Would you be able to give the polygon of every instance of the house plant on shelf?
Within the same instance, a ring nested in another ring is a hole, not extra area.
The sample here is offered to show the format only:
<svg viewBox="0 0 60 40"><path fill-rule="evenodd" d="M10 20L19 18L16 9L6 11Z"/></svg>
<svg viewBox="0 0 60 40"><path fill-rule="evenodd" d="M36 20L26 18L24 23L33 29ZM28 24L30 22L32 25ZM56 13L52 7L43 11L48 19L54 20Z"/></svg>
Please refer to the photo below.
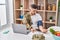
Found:
<svg viewBox="0 0 60 40"><path fill-rule="evenodd" d="M22 10L23 9L23 5L20 5L20 9Z"/></svg>
<svg viewBox="0 0 60 40"><path fill-rule="evenodd" d="M53 21L53 17L51 16L49 19L50 23L51 22Z"/></svg>

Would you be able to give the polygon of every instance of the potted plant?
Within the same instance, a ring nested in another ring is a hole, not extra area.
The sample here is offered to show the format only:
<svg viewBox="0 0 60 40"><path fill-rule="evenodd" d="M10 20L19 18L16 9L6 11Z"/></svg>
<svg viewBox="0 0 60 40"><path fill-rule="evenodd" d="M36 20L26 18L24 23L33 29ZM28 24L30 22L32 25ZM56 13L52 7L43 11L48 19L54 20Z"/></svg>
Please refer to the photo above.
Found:
<svg viewBox="0 0 60 40"><path fill-rule="evenodd" d="M53 19L53 18L52 15L49 19L51 23Z"/></svg>
<svg viewBox="0 0 60 40"><path fill-rule="evenodd" d="M60 0L59 1L58 5L59 11L60 13Z"/></svg>
<svg viewBox="0 0 60 40"><path fill-rule="evenodd" d="M20 5L20 9L23 9L23 5Z"/></svg>

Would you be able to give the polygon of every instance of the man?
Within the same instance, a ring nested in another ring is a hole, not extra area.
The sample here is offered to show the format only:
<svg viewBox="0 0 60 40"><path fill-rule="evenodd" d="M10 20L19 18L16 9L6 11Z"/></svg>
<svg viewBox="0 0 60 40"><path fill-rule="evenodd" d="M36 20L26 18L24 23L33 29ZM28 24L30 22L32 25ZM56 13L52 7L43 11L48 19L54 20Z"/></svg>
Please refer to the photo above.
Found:
<svg viewBox="0 0 60 40"><path fill-rule="evenodd" d="M36 12L37 8L37 5L33 4L32 3L30 13L26 14L26 18L27 22L31 27L32 25L31 31L35 30L37 26L40 31L41 29L41 32L48 32L46 31L48 30L43 28L42 17L40 16L41 15Z"/></svg>

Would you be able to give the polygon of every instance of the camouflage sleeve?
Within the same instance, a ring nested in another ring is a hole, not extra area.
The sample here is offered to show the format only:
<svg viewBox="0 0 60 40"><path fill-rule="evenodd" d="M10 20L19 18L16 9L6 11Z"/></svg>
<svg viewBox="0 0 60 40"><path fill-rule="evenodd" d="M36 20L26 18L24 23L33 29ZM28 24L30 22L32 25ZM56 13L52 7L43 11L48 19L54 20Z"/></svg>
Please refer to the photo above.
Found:
<svg viewBox="0 0 60 40"><path fill-rule="evenodd" d="M27 23L31 26L31 18L30 14L27 14L25 15Z"/></svg>

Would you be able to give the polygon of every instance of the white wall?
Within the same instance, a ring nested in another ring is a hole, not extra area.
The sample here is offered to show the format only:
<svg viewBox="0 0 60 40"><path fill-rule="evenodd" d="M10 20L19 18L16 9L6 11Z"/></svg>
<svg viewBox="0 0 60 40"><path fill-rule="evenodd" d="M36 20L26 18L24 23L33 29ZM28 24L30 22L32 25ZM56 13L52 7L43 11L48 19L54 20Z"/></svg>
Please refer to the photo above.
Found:
<svg viewBox="0 0 60 40"><path fill-rule="evenodd" d="M58 24L59 27L60 25L60 11L59 13Z"/></svg>
<svg viewBox="0 0 60 40"><path fill-rule="evenodd" d="M7 24L6 12L6 5L0 5L0 16L1 26L5 25L6 24Z"/></svg>
<svg viewBox="0 0 60 40"><path fill-rule="evenodd" d="M6 12L6 5L4 4L6 4L5 0L0 0L0 26L6 25L7 23Z"/></svg>
<svg viewBox="0 0 60 40"><path fill-rule="evenodd" d="M8 0L8 5L9 9L7 10L9 10L8 14L9 12L8 17L9 15L8 21L9 25L11 23L13 23L13 0Z"/></svg>
<svg viewBox="0 0 60 40"><path fill-rule="evenodd" d="M58 19L58 26L60 26L60 8L59 6L59 10Z"/></svg>

